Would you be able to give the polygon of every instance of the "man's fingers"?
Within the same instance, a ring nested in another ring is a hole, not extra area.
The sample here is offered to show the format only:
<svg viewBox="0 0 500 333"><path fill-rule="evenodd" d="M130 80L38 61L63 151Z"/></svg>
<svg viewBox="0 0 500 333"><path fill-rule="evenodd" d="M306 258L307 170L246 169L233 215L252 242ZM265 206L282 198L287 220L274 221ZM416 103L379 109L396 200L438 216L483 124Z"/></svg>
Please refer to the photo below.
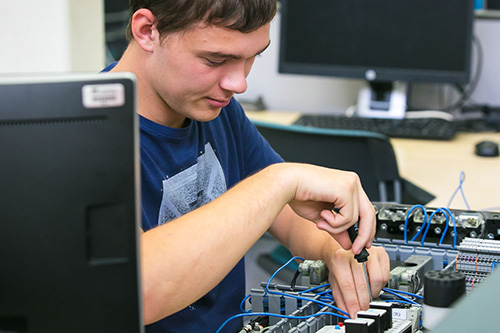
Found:
<svg viewBox="0 0 500 333"><path fill-rule="evenodd" d="M333 276L330 280L334 280L330 282L331 287L333 296L335 301L335 305L343 311L349 313L347 309L347 307L342 296L342 293L339 287L337 282ZM350 314L349 314L350 318L355 318Z"/></svg>
<svg viewBox="0 0 500 333"><path fill-rule="evenodd" d="M369 274L370 281L370 285L372 290L372 295L378 296L383 287L387 284L389 277L390 265L390 261L387 253L384 248L378 247L374 247L369 251L372 259L367 261L367 267Z"/></svg>
<svg viewBox="0 0 500 333"><path fill-rule="evenodd" d="M372 246L372 241L375 235L376 231L376 219L375 210L373 206L364 192L360 194L360 209L359 222L358 235L352 247L352 251L355 253L360 253L364 247L369 248Z"/></svg>

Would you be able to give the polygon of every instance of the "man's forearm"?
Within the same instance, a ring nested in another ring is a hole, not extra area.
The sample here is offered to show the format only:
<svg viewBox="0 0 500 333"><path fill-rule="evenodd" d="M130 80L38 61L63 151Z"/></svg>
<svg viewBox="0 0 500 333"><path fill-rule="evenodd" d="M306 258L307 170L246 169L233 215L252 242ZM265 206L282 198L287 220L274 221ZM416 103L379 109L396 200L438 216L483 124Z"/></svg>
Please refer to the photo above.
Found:
<svg viewBox="0 0 500 333"><path fill-rule="evenodd" d="M154 322L191 304L209 291L219 283L244 255L248 250L269 227L282 208L290 198L289 180L279 165L270 167L240 183L216 200L171 222L141 234L142 273L144 304L144 315L146 323Z"/></svg>

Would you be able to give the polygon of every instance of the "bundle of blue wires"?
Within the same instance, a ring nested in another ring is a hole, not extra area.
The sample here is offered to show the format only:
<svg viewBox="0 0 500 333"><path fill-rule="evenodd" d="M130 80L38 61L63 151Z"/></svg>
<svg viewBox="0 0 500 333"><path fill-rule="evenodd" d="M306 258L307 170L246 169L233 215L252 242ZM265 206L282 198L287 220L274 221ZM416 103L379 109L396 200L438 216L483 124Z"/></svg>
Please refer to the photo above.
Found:
<svg viewBox="0 0 500 333"><path fill-rule="evenodd" d="M436 209L429 217L427 211L424 206L420 205L413 205L407 213L405 218L404 233L404 240L406 245L408 242L407 238L408 228L408 221L411 214L415 209L421 209L424 215L423 225L413 237L410 241L414 241L422 231L424 231L422 236L421 245L424 245L425 238L427 234L434 216L438 213L443 213L446 219L446 225L441 236L438 246L442 244L449 227L450 218L451 219L454 230L453 250L456 246L457 235L456 224L454 216L448 208L443 207Z"/></svg>
<svg viewBox="0 0 500 333"><path fill-rule="evenodd" d="M227 319L219 328L216 332L217 333L221 332L224 326L231 320L247 316L266 316L282 318L305 320L315 317L329 315L345 319L350 318L349 314L334 306L321 300L313 299L308 297L291 295L284 293L272 290L269 287L272 281L277 274L294 260L304 260L303 258L295 256L293 257L272 274L266 285L266 293L271 294L279 295L283 297L287 297L294 298L298 300L311 301L323 306L329 307L336 311L337 311L345 315L332 312L322 312L304 316L296 316L264 312L251 312L251 310L245 311L243 308L245 301L249 299L252 295L247 295L242 301L240 305L242 312ZM323 285L317 286L300 292L301 294L310 292L329 287L328 283ZM332 301L333 297L329 298L328 295L325 300ZM320 293L331 293L331 290L327 290Z"/></svg>
<svg viewBox="0 0 500 333"><path fill-rule="evenodd" d="M289 297L301 300L311 301L324 306L329 307L345 315L346 316L331 312L322 312L304 316L299 316L287 315L265 312L251 312L251 310L244 311L243 307L246 300L250 299L251 295L247 295L242 301L240 305L242 312L227 319L218 329L215 333L220 333L225 325L233 319L249 316L266 316L291 319L306 320L310 318L327 315L334 316L345 319L350 319L349 314L330 304L323 301L333 301L333 297L329 288L329 283L313 287L309 289L299 292L303 294L323 289L327 289L316 293L316 295L321 295L320 300L314 299L307 297L291 295L275 291L269 289L271 282L278 273L290 263L294 260L300 260L304 261L304 259L300 257L292 257L289 261L282 266L275 272L271 276L266 285L266 293L279 295L285 297ZM402 291L387 288L383 288L384 291L400 298L400 301L394 300L386 301L389 302L400 302L409 304L422 305L402 295L407 295L416 298L422 299L422 296Z"/></svg>
<svg viewBox="0 0 500 333"><path fill-rule="evenodd" d="M465 204L468 210L470 210L470 207L465 196L463 189L463 184L465 180L465 173L461 171L459 180L459 184L452 195L450 199L446 208L444 207L439 208L434 211L429 218L426 209L421 205L415 205L408 211L405 220L404 240L406 245L408 243L407 236L407 226L409 217L414 210L419 208L423 211L424 217L424 221L422 227L414 236L411 240L413 242L424 229L423 237L422 235L421 245L423 245L432 220L437 213L444 213L446 218L446 226L439 241L438 246L440 246L443 241L449 226L449 220L451 219L453 225L454 233L453 249L456 249L457 234L455 218L451 212L447 207L449 207L458 191L460 191Z"/></svg>
<svg viewBox="0 0 500 333"><path fill-rule="evenodd" d="M415 298L422 299L423 299L423 297L419 295L411 293L398 290L396 290L388 288L382 288L383 291L398 297L401 298L401 302L409 304L417 305L421 306L421 304L408 298L402 295L407 295ZM395 302L395 300L389 300L386 302Z"/></svg>

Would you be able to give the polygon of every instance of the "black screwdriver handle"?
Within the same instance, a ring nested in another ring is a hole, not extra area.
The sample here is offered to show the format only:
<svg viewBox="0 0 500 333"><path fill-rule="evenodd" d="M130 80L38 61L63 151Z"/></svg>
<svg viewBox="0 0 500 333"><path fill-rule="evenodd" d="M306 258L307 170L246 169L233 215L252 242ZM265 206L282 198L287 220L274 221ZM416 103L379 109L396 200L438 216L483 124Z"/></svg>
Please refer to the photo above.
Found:
<svg viewBox="0 0 500 333"><path fill-rule="evenodd" d="M355 258L359 263L366 262L368 259L369 254L365 247L363 247L362 251L354 256ZM349 237L353 244L357 236L357 233L355 225L351 225L353 226L349 227L347 231L348 231Z"/></svg>

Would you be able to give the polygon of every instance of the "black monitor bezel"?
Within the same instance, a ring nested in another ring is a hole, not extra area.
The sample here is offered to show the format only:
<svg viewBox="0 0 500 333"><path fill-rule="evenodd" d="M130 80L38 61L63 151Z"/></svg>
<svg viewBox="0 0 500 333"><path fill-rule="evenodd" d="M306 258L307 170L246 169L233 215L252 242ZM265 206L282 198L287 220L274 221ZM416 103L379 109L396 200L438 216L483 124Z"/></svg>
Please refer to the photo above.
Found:
<svg viewBox="0 0 500 333"><path fill-rule="evenodd" d="M428 82L465 84L469 82L471 75L472 42L473 32L473 20L474 22L473 0L463 0L470 9L465 17L467 29L464 44L464 60L463 69L459 71L445 71L433 70L411 69L391 67L332 65L334 64L326 65L311 63L297 63L287 60L286 56L287 38L287 31L285 28L288 22L288 4L290 0L281 0L280 30L278 72L284 74L295 74L325 76L361 79L372 81L367 76L367 71L372 70L376 72L376 77L375 81L382 82L402 81L411 82Z"/></svg>

